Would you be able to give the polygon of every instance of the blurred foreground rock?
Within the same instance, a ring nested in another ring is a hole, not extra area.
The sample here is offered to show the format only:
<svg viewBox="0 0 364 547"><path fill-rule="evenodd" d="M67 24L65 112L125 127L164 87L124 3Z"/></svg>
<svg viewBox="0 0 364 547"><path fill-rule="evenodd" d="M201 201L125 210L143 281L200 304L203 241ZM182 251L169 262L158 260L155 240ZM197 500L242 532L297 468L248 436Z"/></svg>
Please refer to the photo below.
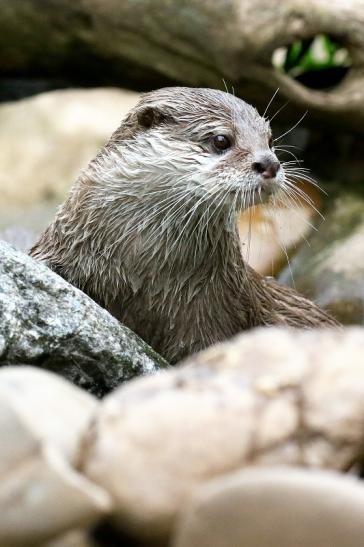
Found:
<svg viewBox="0 0 364 547"><path fill-rule="evenodd" d="M138 375L152 373L166 365L165 361L144 342L83 293L72 286L43 265L5 243L0 241L0 364L32 364L57 372L78 385L99 396L111 390L124 381Z"/></svg>
<svg viewBox="0 0 364 547"><path fill-rule="evenodd" d="M180 520L172 547L345 547L359 547L363 544L364 526L364 485L352 477L343 477L338 474L319 471L281 469L267 470L256 469L229 474L208 484L198 490Z"/></svg>
<svg viewBox="0 0 364 547"><path fill-rule="evenodd" d="M360 480L339 475L362 461L364 436L364 329L356 328L339 331L295 331L273 328L253 331L199 354L182 365L151 378L139 379L121 387L100 401L53 374L29 366L0 368L0 547L104 547L145 545L151 547L237 547L243 546L286 547L361 547L363 534L364 486ZM329 474L319 470L293 470L293 466L330 469L337 471Z"/></svg>
<svg viewBox="0 0 364 547"><path fill-rule="evenodd" d="M0 429L1 439L0 472L0 547L23 547L27 545L34 545L74 528L93 524L111 508L111 501L108 494L75 471L83 436L96 409L97 401L59 377L31 367L13 367L0 369Z"/></svg>
<svg viewBox="0 0 364 547"><path fill-rule="evenodd" d="M334 315L342 324L364 324L364 199L359 195L342 193L339 197L332 202L327 213L325 222L321 224L317 233L311 236L309 246L302 245L301 249L291 262L291 270L286 269L281 276L282 283L292 284L293 276L295 288L301 292Z"/></svg>
<svg viewBox="0 0 364 547"><path fill-rule="evenodd" d="M110 493L115 503L113 520L117 526L145 540L166 538L172 533L176 517L197 487L208 480L234 470L250 466L295 465L345 470L361 459L364 436L364 331L359 328L343 331L291 331L271 328L252 331L224 344L218 345L192 358L183 366L154 377L137 380L118 389L102 402L85 450L84 471L88 477Z"/></svg>
<svg viewBox="0 0 364 547"><path fill-rule="evenodd" d="M72 74L103 81L105 74L114 81L122 82L135 80L140 83L144 72L151 70L160 75L160 80L170 79L187 84L223 88L223 79L235 87L237 94L264 107L275 90L280 87L281 101L291 100L284 113L297 116L297 109L310 110L310 118L320 119L322 123L364 132L363 70L364 20L364 8L362 0L335 1L319 0L258 0L252 1L230 0L184 0L177 2L162 0L145 0L118 2L110 0L91 0L82 3L69 0L46 2L39 0L0 0L0 48L2 52L0 67L5 73L18 75L31 73L62 76ZM272 55L276 49L320 34L336 37L341 47L349 50L352 63L349 73L338 85L318 90L306 87L272 66Z"/></svg>

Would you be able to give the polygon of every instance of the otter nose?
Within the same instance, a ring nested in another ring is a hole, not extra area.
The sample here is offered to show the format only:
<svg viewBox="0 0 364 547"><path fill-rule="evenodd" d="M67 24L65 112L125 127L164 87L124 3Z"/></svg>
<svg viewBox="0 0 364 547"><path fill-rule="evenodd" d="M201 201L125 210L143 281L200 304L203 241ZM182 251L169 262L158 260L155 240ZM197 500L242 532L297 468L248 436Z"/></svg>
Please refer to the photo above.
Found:
<svg viewBox="0 0 364 547"><path fill-rule="evenodd" d="M268 156L264 156L257 161L253 162L252 165L253 170L259 174L264 178L268 179L269 178L275 178L280 168L280 164L279 161L272 157Z"/></svg>

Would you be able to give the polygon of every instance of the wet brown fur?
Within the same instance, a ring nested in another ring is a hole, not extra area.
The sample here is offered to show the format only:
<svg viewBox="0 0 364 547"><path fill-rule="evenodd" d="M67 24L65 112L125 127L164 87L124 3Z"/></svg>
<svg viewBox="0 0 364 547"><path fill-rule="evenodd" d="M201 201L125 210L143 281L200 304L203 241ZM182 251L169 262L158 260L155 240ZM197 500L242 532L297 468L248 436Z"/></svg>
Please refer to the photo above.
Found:
<svg viewBox="0 0 364 547"><path fill-rule="evenodd" d="M175 241L182 228L178 216L173 225L167 211L158 210L160 197L145 192L138 178L138 158L148 152L153 159L153 138L160 139L162 144L171 140L171 161L162 157L156 163L145 161L140 171L140 178L161 171L159 189L170 182L163 183L163 168L174 171L173 162L179 162L179 147L191 147L191 155L199 145L205 162L209 162L207 144L199 144L201 125L225 123L238 124L244 117L244 124L240 127L241 143L215 167L214 175L224 180L227 168L248 173L251 152L243 142L258 141L267 130L265 121L248 105L219 91L173 88L146 94L126 118L106 146L81 175L55 219L31 250L32 256L43 261L52 269L85 292L144 339L168 360L173 363L214 343L222 341L243 330L262 325L283 325L306 328L338 325L336 321L314 304L294 291L258 274L243 261L235 216L231 222L225 219L232 211L216 207L201 238L197 240L195 235L203 224L205 209L198 209L174 251ZM143 219L150 209L157 212L157 221L143 227ZM186 205L198 201L193 193L197 184L185 195ZM189 155L184 161L188 170ZM153 240L154 225L158 231ZM163 157L162 149L155 154ZM116 171L120 161L120 176ZM155 188L149 182L146 189ZM135 152L136 160L130 159Z"/></svg>

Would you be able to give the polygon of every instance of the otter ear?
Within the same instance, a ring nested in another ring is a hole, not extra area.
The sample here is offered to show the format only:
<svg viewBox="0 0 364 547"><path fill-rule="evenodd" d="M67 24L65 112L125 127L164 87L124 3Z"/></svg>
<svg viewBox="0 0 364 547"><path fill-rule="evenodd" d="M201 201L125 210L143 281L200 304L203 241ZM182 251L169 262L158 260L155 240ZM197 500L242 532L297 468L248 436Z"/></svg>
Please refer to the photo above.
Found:
<svg viewBox="0 0 364 547"><path fill-rule="evenodd" d="M137 116L138 124L142 127L147 129L160 124L163 122L170 121L173 119L172 116L165 114L157 107L149 106L145 106L137 111Z"/></svg>

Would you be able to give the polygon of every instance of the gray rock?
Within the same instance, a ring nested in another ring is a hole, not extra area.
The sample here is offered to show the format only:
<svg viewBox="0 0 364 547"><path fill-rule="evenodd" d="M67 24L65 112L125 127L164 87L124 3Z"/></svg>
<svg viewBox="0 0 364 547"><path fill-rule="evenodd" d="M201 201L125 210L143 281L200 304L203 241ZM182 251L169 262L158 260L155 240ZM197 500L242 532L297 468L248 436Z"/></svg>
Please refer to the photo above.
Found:
<svg viewBox="0 0 364 547"><path fill-rule="evenodd" d="M315 301L322 307L327 308L342 324L364 324L364 198L357 195L351 194L343 195L335 199L329 206L325 221L320 227L317 233L310 238L310 247L303 245L301 249L291 262L291 272L287 268L281 276L281 282L292 285L292 277L296 289Z"/></svg>
<svg viewBox="0 0 364 547"><path fill-rule="evenodd" d="M166 362L144 342L83 293L69 284L46 267L4 242L0 243L0 364L32 364L59 373L76 384L99 396L111 390L124 381L139 375L154 373L160 368L167 366Z"/></svg>
<svg viewBox="0 0 364 547"><path fill-rule="evenodd" d="M364 506L364 485L352 477L346 477L336 473L282 468L276 469L243 471L224 476L199 489L193 499L187 506L180 521L172 547L353 547L363 546L364 524L363 516Z"/></svg>

